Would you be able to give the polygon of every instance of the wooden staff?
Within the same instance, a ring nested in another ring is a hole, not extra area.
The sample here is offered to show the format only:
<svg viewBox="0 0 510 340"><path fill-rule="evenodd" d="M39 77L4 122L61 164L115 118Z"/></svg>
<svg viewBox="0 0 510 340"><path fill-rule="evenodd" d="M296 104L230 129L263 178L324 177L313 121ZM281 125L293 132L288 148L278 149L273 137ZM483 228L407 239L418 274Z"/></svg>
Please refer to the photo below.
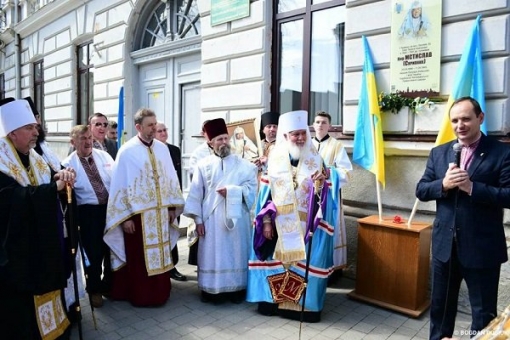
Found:
<svg viewBox="0 0 510 340"><path fill-rule="evenodd" d="M324 180L321 184L319 180L314 182L312 197L317 196L318 202L310 202L313 206L310 212L312 215L308 222L309 226L308 241L308 250L306 258L305 274L304 279L303 301L302 303L300 316L299 339L301 339L301 335L306 299L309 273L312 251L312 247L313 235L315 231L315 222L317 211L322 208L322 201L323 197L322 192L326 184ZM316 210L315 204L319 207Z"/></svg>
<svg viewBox="0 0 510 340"><path fill-rule="evenodd" d="M86 254L82 245L81 238L80 226L77 226L79 245L80 243L80 249L82 260L83 265L85 270L85 278L87 282L88 280L88 275L86 272L86 268L91 264L87 264L88 262L86 255ZM96 329L97 331L97 321L95 315L95 309L92 303L90 294L87 293L89 297L89 302L95 331Z"/></svg>
<svg viewBox="0 0 510 340"><path fill-rule="evenodd" d="M76 229L72 229L77 231L78 242L82 260L82 262L85 272L85 278L87 282L88 280L88 275L86 269L90 264L89 264L82 244L80 226L78 225L77 224ZM95 309L92 303L90 294L87 293L89 297L89 302L95 331L96 329L97 331L97 321L94 313ZM69 184L67 187L68 195L68 202L70 202L70 198L69 198L72 193L72 189ZM76 225L74 218L72 224L72 225ZM74 215L71 215L72 209L70 209L70 217ZM76 292L77 288L75 285L75 290ZM75 281L77 280L75 276ZM74 261L74 265L75 267L75 263Z"/></svg>
<svg viewBox="0 0 510 340"><path fill-rule="evenodd" d="M306 262L305 272L304 283L305 286L303 292L303 300L301 308L300 318L299 335L299 339L301 339L302 324L303 324L305 306L307 291L308 280L309 272L310 261L312 248L313 232L311 229L309 233L308 248L308 252Z"/></svg>
<svg viewBox="0 0 510 340"><path fill-rule="evenodd" d="M75 302L74 306L78 322L79 339L82 340L83 338L82 324L81 322L82 318L79 298L78 283L77 275L76 258L76 249L75 245L76 241L74 213L74 209L72 203L72 188L68 183L66 186L69 217L70 222L69 235L71 245L72 265L72 269L74 290Z"/></svg>

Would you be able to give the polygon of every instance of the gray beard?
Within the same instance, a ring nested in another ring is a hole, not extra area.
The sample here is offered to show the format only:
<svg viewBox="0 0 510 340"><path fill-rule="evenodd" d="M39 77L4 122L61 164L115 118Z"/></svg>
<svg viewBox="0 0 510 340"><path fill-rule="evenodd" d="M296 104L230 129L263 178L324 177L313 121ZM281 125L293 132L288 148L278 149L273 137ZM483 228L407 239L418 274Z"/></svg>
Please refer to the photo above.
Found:
<svg viewBox="0 0 510 340"><path fill-rule="evenodd" d="M224 146L220 146L217 152L216 152L219 157L223 158L229 156L231 153L231 149L230 145L222 145Z"/></svg>

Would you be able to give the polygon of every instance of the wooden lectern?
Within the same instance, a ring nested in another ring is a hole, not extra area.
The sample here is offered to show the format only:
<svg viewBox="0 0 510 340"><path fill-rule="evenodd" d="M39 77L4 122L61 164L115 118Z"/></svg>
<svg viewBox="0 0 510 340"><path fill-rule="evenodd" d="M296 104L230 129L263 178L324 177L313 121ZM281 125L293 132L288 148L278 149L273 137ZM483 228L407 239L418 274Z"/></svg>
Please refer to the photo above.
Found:
<svg viewBox="0 0 510 340"><path fill-rule="evenodd" d="M357 274L355 290L348 294L349 297L403 313L412 317L418 317L431 305L428 292L429 283L431 228L430 223L413 222L409 228L406 220L401 223L395 223L390 219L380 222L378 216L370 216L358 220L358 245Z"/></svg>

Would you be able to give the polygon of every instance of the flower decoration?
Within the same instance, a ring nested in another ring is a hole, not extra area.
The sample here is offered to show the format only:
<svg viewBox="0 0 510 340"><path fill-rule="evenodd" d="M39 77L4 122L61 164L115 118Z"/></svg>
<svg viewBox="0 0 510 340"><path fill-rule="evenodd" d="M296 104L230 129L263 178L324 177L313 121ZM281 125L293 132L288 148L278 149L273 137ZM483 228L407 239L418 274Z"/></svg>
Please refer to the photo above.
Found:
<svg viewBox="0 0 510 340"><path fill-rule="evenodd" d="M418 97L414 98L405 97L398 93L387 93L381 92L379 95L379 106L381 111L388 111L397 114L402 108L406 106L410 108L413 113L418 113L425 109L429 110L433 110L436 104L427 97Z"/></svg>
<svg viewBox="0 0 510 340"><path fill-rule="evenodd" d="M395 215L392 222L396 224L400 224L403 223L401 216L397 215Z"/></svg>

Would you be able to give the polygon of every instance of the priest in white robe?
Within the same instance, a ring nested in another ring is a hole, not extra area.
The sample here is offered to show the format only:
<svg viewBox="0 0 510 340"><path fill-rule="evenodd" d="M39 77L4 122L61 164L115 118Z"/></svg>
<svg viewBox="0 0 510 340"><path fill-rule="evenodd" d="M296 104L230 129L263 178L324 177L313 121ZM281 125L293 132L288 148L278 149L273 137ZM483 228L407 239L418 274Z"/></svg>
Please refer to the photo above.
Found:
<svg viewBox="0 0 510 340"><path fill-rule="evenodd" d="M184 201L176 172L166 145L155 139L157 121L155 113L151 109L142 108L134 116L134 121L138 134L123 145L117 155L112 171L107 210L106 226L104 239L111 250L113 275L111 297L117 300L126 300L135 306L158 306L164 304L169 297L171 288L169 271L174 267L170 251L178 240L177 217L182 211Z"/></svg>
<svg viewBox="0 0 510 340"><path fill-rule="evenodd" d="M204 129L204 125L209 121L207 120L203 122L200 135L206 139L206 140L196 148L195 148L190 157L189 162L189 182L191 182L193 177L193 173L197 163L201 160L214 153L207 139L207 137ZM196 266L197 265L198 247L198 241L199 239L196 233L196 225L192 220L187 226L187 236L189 249L188 264Z"/></svg>
<svg viewBox="0 0 510 340"><path fill-rule="evenodd" d="M337 223L335 227L334 242L334 268L335 272L330 276L330 283L333 283L342 273L342 269L346 267L347 263L347 245L346 228L343 209L341 202L341 188L349 181L349 175L352 170L352 165L349 159L346 151L342 143L338 140L330 136L328 132L331 125L331 116L322 110L316 113L313 125L315 132L315 137L311 140L317 149L329 171L335 171L338 176L338 184L340 189L338 193L339 197L340 205L338 210Z"/></svg>
<svg viewBox="0 0 510 340"><path fill-rule="evenodd" d="M277 112L270 111L262 114L260 118L260 127L259 132L261 140L260 142L261 144L260 157L253 162L259 167L259 172L265 174L267 171L267 161L271 151L275 147L276 138L278 127L278 123L280 114Z"/></svg>
<svg viewBox="0 0 510 340"><path fill-rule="evenodd" d="M257 167L248 161L231 152L227 127L224 120L220 118L208 121L204 126L209 143L214 150L214 154L208 156L197 164L184 210L184 215L194 220L199 238L198 249L198 286L202 293L201 298L203 302L210 302L219 303L228 300L238 304L244 300L247 282L248 262L251 233L250 207L253 205L257 188Z"/></svg>

